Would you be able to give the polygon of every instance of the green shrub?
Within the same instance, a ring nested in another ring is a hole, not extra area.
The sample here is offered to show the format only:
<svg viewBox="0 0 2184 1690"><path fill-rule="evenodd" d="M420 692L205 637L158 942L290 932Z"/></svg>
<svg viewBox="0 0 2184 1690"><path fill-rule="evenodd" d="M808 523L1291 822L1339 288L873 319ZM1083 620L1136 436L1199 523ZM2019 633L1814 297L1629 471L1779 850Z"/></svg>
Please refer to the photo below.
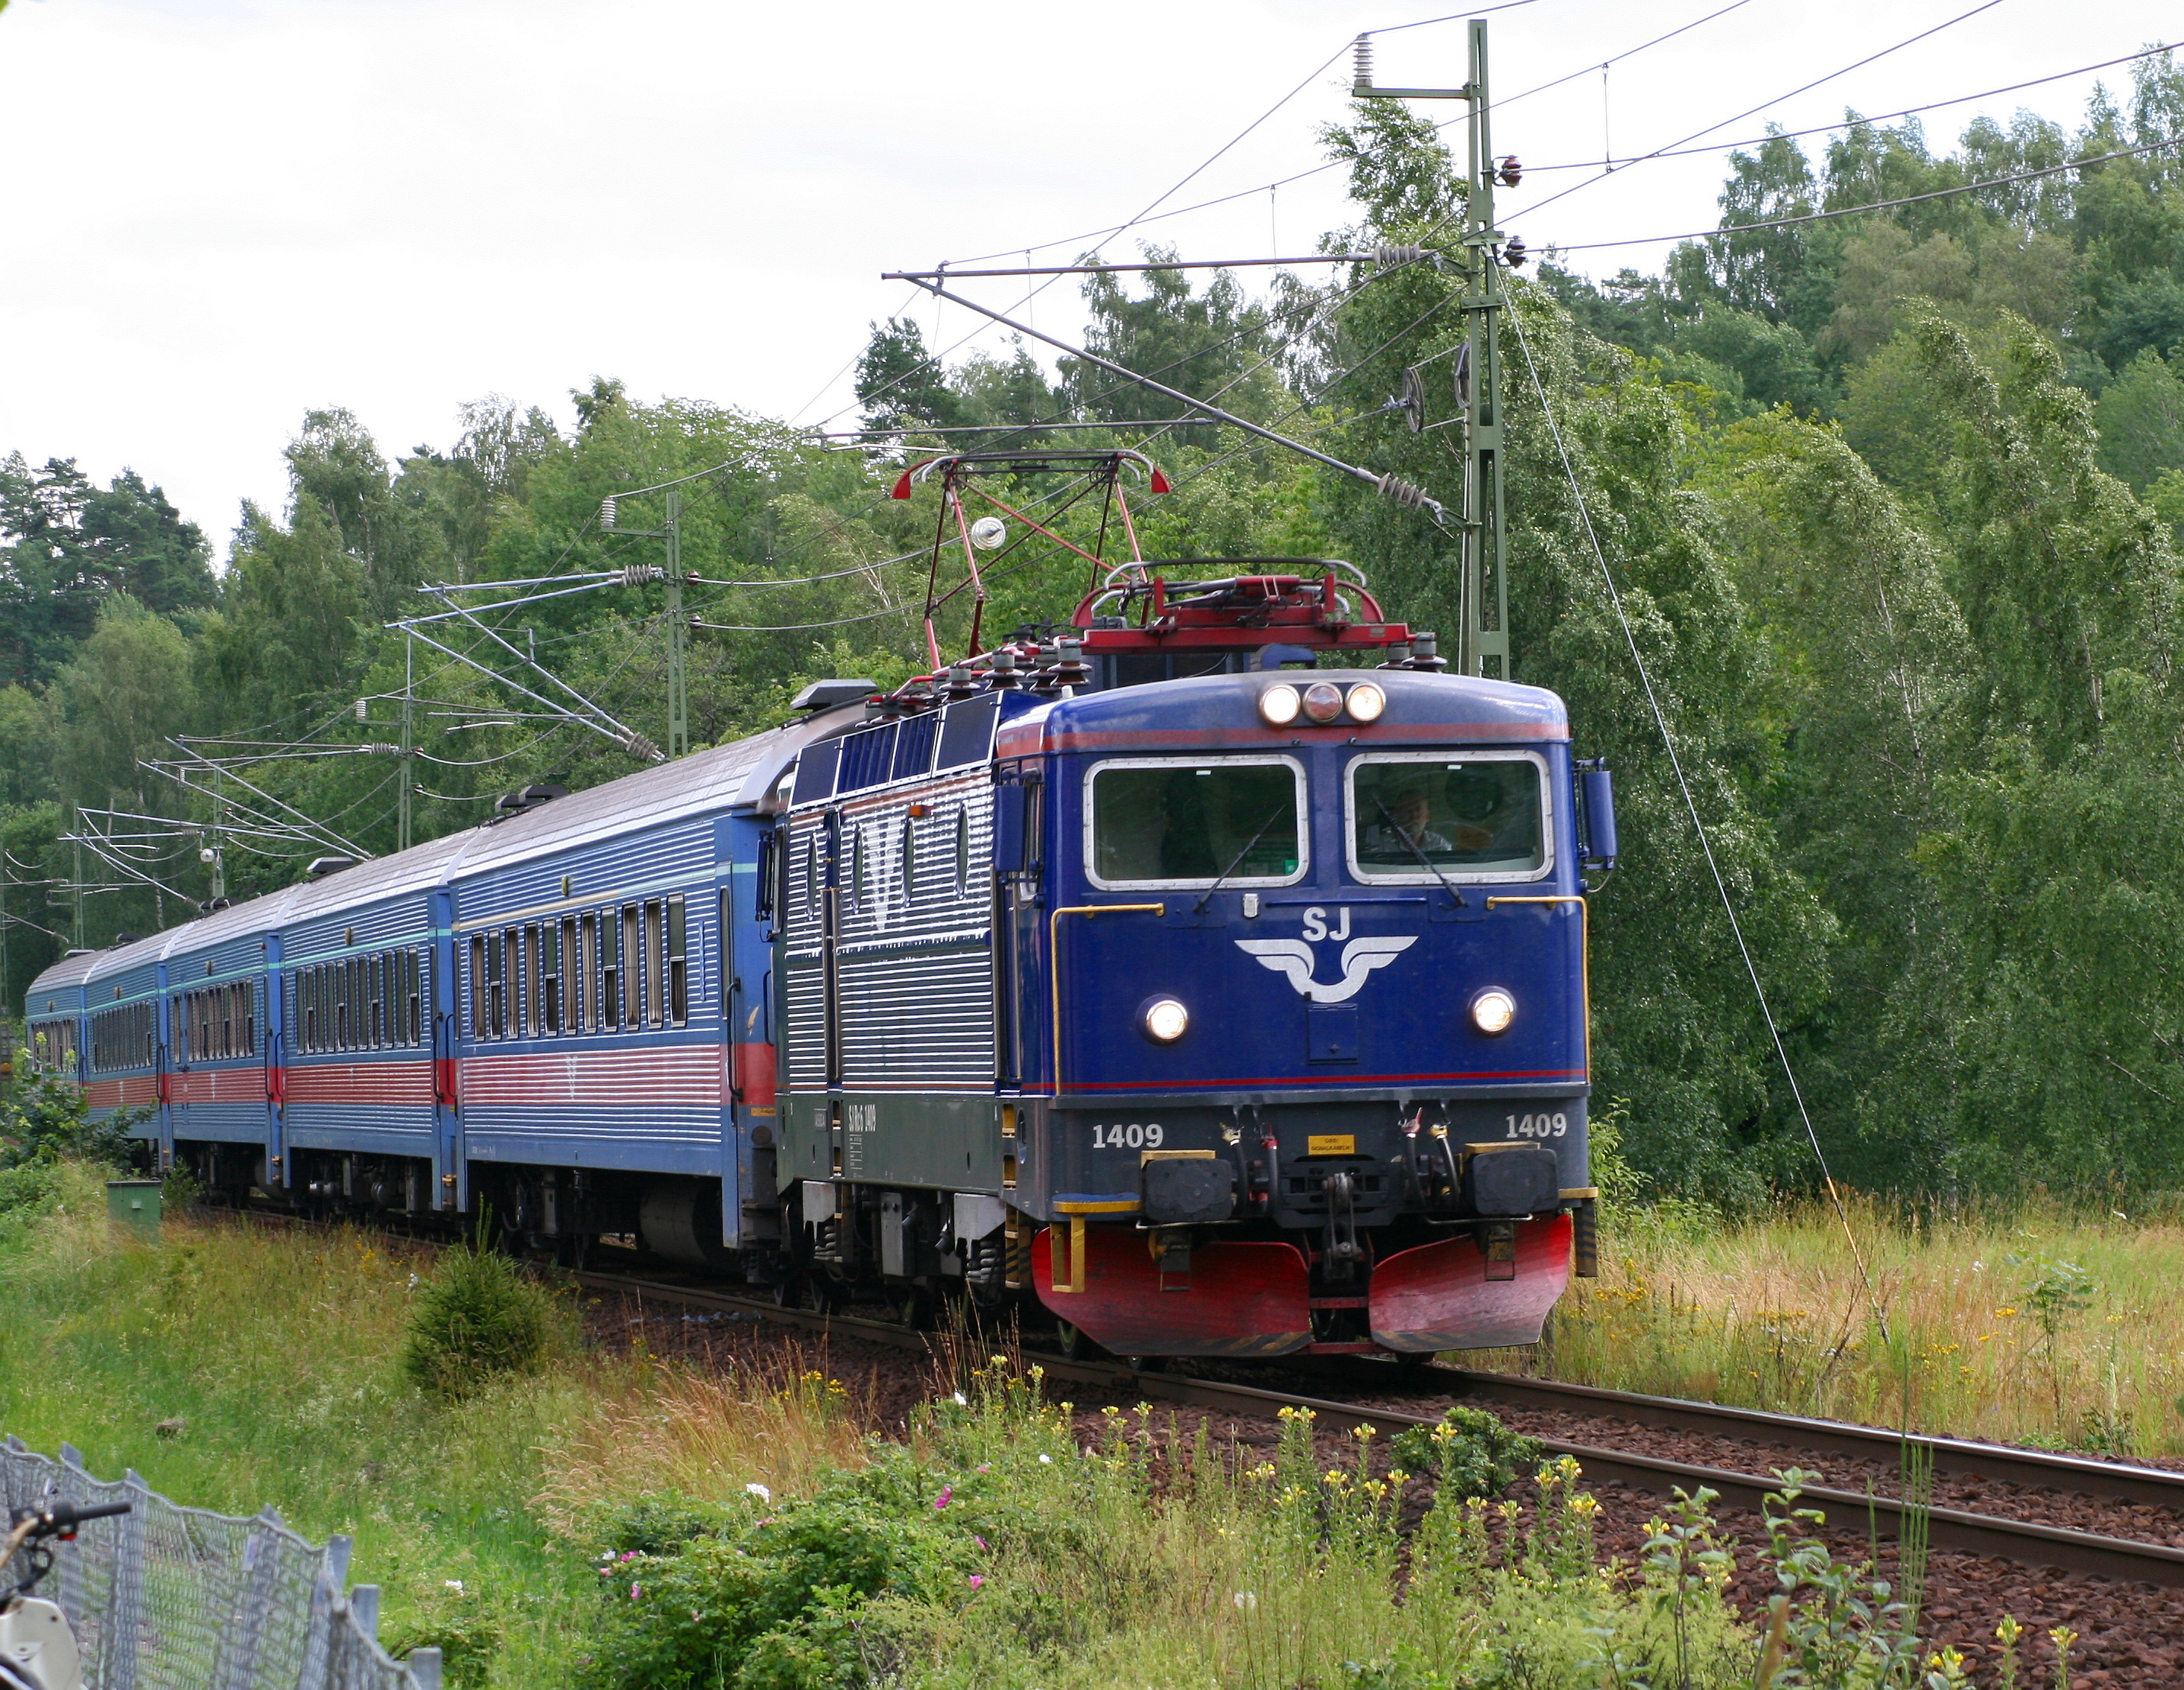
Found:
<svg viewBox="0 0 2184 1690"><path fill-rule="evenodd" d="M1407 1471L1435 1476L1439 1494L1457 1499L1497 1497L1522 1473L1538 1467L1541 1447L1534 1440L1507 1430L1490 1412L1458 1405L1449 1408L1434 1426L1413 1426L1397 1435L1392 1445L1395 1464Z"/></svg>
<svg viewBox="0 0 2184 1690"><path fill-rule="evenodd" d="M450 1690L486 1690L493 1663L506 1642L504 1625L478 1596L464 1589L461 1582L448 1582L426 1593L412 1612L384 1628L381 1643L398 1659L424 1648L435 1648L442 1651L443 1683Z"/></svg>
<svg viewBox="0 0 2184 1690"><path fill-rule="evenodd" d="M836 1690L866 1680L855 1632L860 1609L881 1595L931 1604L974 1589L980 1555L970 1515L953 1507L960 1488L900 1454L878 1462L879 1473L845 1474L813 1498L778 1507L755 1494L716 1510L709 1525L704 1506L677 1497L645 1498L610 1526L610 1543L682 1538L660 1552L609 1548L598 1566L606 1609L579 1682L588 1690Z"/></svg>
<svg viewBox="0 0 2184 1690"><path fill-rule="evenodd" d="M79 1089L44 1079L19 1086L0 1107L0 1167L64 1158L97 1162L118 1169L136 1166L146 1153L146 1142L133 1136L134 1129L154 1113L152 1109L118 1109L98 1122L88 1120L86 1100Z"/></svg>
<svg viewBox="0 0 2184 1690"><path fill-rule="evenodd" d="M410 1380L433 1394L459 1398L499 1375L533 1371L560 1345L567 1326L567 1315L553 1294L506 1257L460 1246L443 1254L417 1296L402 1358L403 1370Z"/></svg>

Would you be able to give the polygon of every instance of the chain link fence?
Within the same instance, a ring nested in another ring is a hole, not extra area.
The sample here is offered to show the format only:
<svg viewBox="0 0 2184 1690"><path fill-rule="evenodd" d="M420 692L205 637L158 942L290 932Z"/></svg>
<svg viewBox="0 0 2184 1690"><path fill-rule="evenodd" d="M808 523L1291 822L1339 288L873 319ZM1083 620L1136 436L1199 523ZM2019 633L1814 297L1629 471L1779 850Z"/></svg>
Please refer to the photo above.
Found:
<svg viewBox="0 0 2184 1690"><path fill-rule="evenodd" d="M85 1471L79 1452L64 1443L58 1461L33 1452L11 1435L0 1449L0 1500L10 1510L61 1499L80 1505L128 1501L130 1514L86 1522L73 1544L58 1544L40 1594L58 1603L75 1631L87 1690L441 1690L439 1651L419 1648L404 1662L394 1661L376 1641L379 1589L365 1585L343 1593L351 1542L337 1536L317 1548L285 1526L270 1506L252 1519L180 1506L153 1493L132 1470L120 1482L99 1482Z"/></svg>

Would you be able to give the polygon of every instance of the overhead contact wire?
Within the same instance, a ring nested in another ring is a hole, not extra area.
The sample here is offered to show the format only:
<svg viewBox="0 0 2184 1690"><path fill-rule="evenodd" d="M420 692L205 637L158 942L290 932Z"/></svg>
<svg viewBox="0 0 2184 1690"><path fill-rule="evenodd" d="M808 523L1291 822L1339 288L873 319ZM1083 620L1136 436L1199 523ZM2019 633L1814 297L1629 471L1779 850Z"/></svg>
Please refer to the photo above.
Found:
<svg viewBox="0 0 2184 1690"><path fill-rule="evenodd" d="M1593 522L1567 445L1529 348L1518 311L1508 311L1532 385L1553 440L1579 514L1677 784L1780 1065L1884 1341L1890 1337L1887 1320L1802 1093L1795 1071L1697 806L1671 731Z"/></svg>

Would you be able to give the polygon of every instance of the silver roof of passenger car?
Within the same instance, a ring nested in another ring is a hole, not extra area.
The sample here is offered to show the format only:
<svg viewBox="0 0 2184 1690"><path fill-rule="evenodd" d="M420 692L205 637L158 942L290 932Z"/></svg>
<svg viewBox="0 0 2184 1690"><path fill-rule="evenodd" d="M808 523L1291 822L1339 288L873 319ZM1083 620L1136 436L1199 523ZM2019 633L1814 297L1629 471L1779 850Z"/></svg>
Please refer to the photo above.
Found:
<svg viewBox="0 0 2184 1690"><path fill-rule="evenodd" d="M641 826L758 803L803 747L861 725L861 710L838 708L538 805L533 809L338 871L313 882L278 889L129 944L64 959L40 974L27 988L31 993L104 980L146 961L200 951L238 935L265 931L340 909L368 904L593 842Z"/></svg>

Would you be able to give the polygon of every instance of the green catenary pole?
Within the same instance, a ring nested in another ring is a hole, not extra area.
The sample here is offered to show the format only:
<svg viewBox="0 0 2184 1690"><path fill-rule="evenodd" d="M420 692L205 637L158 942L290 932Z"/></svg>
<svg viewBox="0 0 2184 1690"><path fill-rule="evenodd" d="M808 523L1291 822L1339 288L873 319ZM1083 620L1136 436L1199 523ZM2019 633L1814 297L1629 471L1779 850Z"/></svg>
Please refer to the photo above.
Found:
<svg viewBox="0 0 2184 1690"><path fill-rule="evenodd" d="M1497 166L1491 148L1487 23L1475 19L1469 21L1468 80L1461 88L1384 88L1373 86L1370 34L1358 36L1353 93L1358 98L1461 99L1467 103L1467 189L1462 216L1464 292L1459 302L1467 316L1467 338L1456 378L1459 399L1464 409L1465 473L1461 525L1460 606L1457 667L1462 675L1511 679L1502 487L1498 314L1507 303L1497 250L1505 238L1495 226L1493 194Z"/></svg>
<svg viewBox="0 0 2184 1690"><path fill-rule="evenodd" d="M405 672L400 715L401 737L398 753L398 849L407 850L412 843L412 803L413 781L411 773L413 749L414 637L406 628L404 631Z"/></svg>
<svg viewBox="0 0 2184 1690"><path fill-rule="evenodd" d="M667 759L671 760L688 755L689 747L686 668L687 626L682 609L683 576L680 555L681 495L671 492L667 494L665 528L667 639Z"/></svg>

